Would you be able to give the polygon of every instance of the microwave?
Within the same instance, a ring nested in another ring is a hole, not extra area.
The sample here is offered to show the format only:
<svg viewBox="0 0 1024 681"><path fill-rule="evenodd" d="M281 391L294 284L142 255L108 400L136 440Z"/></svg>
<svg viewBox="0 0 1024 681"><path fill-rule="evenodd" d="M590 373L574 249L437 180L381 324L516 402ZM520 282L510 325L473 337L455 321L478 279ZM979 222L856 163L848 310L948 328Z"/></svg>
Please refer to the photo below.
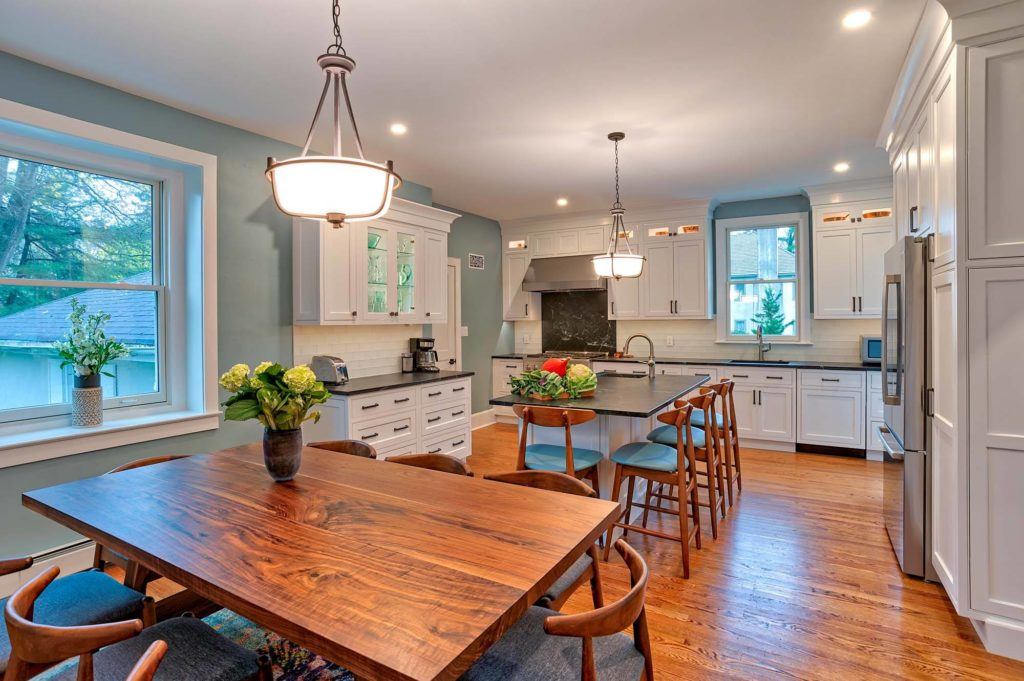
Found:
<svg viewBox="0 0 1024 681"><path fill-rule="evenodd" d="M881 364L882 352L882 341L881 336L860 336L860 346L862 363L869 364Z"/></svg>

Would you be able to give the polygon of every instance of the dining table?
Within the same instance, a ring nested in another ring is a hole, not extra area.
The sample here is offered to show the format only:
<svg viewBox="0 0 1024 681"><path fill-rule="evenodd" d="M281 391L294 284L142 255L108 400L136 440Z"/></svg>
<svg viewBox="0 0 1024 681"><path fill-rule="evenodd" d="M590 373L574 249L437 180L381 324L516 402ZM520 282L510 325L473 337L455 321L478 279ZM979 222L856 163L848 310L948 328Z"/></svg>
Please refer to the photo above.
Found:
<svg viewBox="0 0 1024 681"><path fill-rule="evenodd" d="M352 671L359 679L456 679L525 612L600 536L619 514L619 503L546 491L304 447L299 474L291 482L275 483L265 470L261 445L256 443L23 493L22 504L124 556L130 563L154 572Z"/></svg>

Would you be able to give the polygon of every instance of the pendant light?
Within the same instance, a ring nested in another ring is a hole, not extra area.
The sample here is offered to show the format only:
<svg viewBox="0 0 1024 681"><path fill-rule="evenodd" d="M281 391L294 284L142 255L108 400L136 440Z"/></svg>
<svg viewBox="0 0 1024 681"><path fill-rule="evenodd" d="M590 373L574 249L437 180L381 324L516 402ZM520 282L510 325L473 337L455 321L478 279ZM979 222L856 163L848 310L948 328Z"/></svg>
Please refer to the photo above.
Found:
<svg viewBox="0 0 1024 681"><path fill-rule="evenodd" d="M316 60L325 75L323 88L300 156L279 161L268 157L266 176L271 183L275 202L281 211L292 216L326 220L339 228L346 222L370 220L381 216L389 210L392 194L401 184L401 178L394 172L392 160L383 164L366 160L345 80L355 68L355 61L347 55L343 47L339 23L340 9L339 0L333 0L334 43ZM333 88L333 150L330 156L307 156L328 91ZM352 128L358 158L343 155L341 141L341 100L342 96Z"/></svg>
<svg viewBox="0 0 1024 681"><path fill-rule="evenodd" d="M615 201L610 211L613 217L612 230L606 253L592 258L593 265L597 275L601 277L619 279L624 278L635 278L641 275L646 258L642 255L633 253L623 219L625 211L620 202L619 191L619 167L618 144L626 135L621 132L613 132L608 135L608 139L614 142L615 152ZM625 252L619 252L620 235L624 242Z"/></svg>

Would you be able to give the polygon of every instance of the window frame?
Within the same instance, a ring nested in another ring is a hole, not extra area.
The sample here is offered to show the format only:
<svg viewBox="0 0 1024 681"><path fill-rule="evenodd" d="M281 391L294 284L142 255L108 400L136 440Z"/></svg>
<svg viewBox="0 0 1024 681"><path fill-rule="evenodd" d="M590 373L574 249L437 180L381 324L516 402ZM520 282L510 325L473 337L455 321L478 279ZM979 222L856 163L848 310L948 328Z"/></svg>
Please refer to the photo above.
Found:
<svg viewBox="0 0 1024 681"><path fill-rule="evenodd" d="M0 468L96 450L218 428L220 423L217 387L217 241L217 158L213 155L0 99L0 148L12 156L158 184L160 240L154 247L154 283L130 286L106 281L97 287L166 289L163 294L157 290L158 350L163 354L162 399L106 408L104 424L91 429L71 428L68 413L0 422ZM57 281L55 285L97 289L95 283ZM15 279L23 286L27 280Z"/></svg>
<svg viewBox="0 0 1024 681"><path fill-rule="evenodd" d="M797 332L794 336L772 335L763 337L773 343L786 344L810 344L811 328L809 289L810 272L809 265L808 213L804 212L719 219L715 219L716 259L716 287L717 299L720 303L720 310L717 316L717 343L757 344L756 336L749 334L732 334L732 309L729 296L730 277L729 260L729 235L731 231L796 226L796 276L792 279L753 280L749 283L763 283L794 282L796 286L796 320Z"/></svg>

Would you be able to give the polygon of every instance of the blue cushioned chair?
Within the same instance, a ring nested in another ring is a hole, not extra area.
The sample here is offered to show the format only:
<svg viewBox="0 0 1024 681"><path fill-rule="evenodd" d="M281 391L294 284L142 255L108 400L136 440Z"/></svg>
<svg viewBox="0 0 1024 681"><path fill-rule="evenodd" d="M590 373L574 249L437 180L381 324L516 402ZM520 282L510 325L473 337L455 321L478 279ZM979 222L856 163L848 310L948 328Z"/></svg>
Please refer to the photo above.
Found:
<svg viewBox="0 0 1024 681"><path fill-rule="evenodd" d="M461 678L465 681L577 681L582 678L606 681L635 681L654 678L653 664L644 604L649 573L646 564L636 551L620 539L615 545L630 571L631 589L621 600L590 612L568 615L534 606L476 661ZM633 638L628 637L620 631L625 623L633 624Z"/></svg>
<svg viewBox="0 0 1024 681"><path fill-rule="evenodd" d="M589 410L517 405L513 409L522 421L517 470L539 470L561 472L579 479L590 479L595 490L600 490L598 464L605 457L600 451L573 447L571 432L573 426L588 422L596 418L596 412ZM530 427L555 428L564 428L564 445L544 444L528 444Z"/></svg>
<svg viewBox="0 0 1024 681"><path fill-rule="evenodd" d="M246 649L217 634L209 625L192 617L173 618L143 629L141 620L133 619L81 627L49 626L36 621L34 606L59 574L59 568L53 566L18 589L5 606L5 617L10 635L12 650L6 681L24 681L43 669L70 658L79 657L78 665L56 670L53 677L59 681L70 681L77 678L79 665L90 665L97 681L126 679L155 641L165 641L168 650L159 667L160 676L169 679L215 679L219 681L270 681L272 677L269 659Z"/></svg>
<svg viewBox="0 0 1024 681"><path fill-rule="evenodd" d="M622 481L627 480L627 496L624 509L608 532L605 549L605 560L609 555L610 542L614 527L622 528L624 537L631 529L644 534L680 542L684 578L688 578L690 572L689 543L695 539L697 548L701 546L693 435L690 425L690 417L694 407L690 404L684 404L674 409L658 415L657 419L673 432L672 447L652 441L628 443L617 449L610 457L615 466L612 500L620 500ZM677 486L680 491L678 510L651 505L651 490L654 484ZM648 514L651 510L678 516L679 534L675 535L646 528ZM634 485L637 478L645 479L648 492L644 504L634 502ZM643 520L641 524L631 524L634 503L643 509ZM688 516L693 518L692 528L687 520ZM686 508L688 498L690 509Z"/></svg>

